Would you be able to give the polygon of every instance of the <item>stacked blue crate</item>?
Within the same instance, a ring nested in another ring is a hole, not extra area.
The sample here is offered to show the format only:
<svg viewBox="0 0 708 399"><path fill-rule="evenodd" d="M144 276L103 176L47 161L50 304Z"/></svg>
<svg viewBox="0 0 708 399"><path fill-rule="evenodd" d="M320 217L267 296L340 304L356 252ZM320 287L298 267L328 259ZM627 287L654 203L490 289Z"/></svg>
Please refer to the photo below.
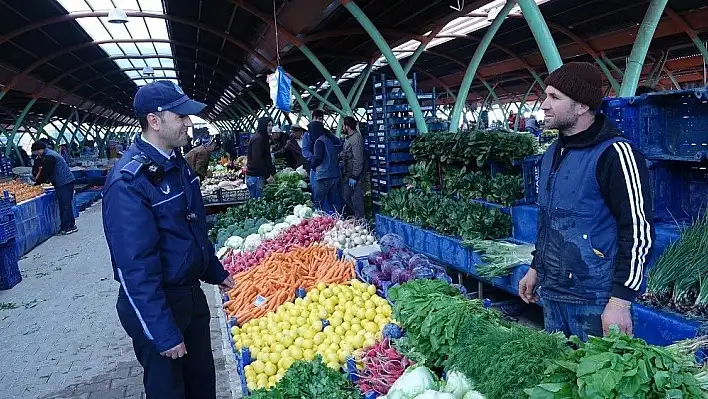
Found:
<svg viewBox="0 0 708 399"><path fill-rule="evenodd" d="M238 155L243 156L247 155L248 144L250 139L250 134L248 133L241 133L239 136L239 150Z"/></svg>
<svg viewBox="0 0 708 399"><path fill-rule="evenodd" d="M12 167L12 162L10 158L3 155L4 156L0 156L0 178L11 177L13 176Z"/></svg>
<svg viewBox="0 0 708 399"><path fill-rule="evenodd" d="M16 241L17 233L15 223L15 217L12 210L14 203L13 199L5 192L3 197L0 197L0 290L6 290L12 288L22 280L18 264L19 256Z"/></svg>
<svg viewBox="0 0 708 399"><path fill-rule="evenodd" d="M418 133L412 110L403 91L399 81L383 74L373 76L373 101L367 112L368 119L367 128L367 145L369 156L369 163L371 178L372 199L375 205L379 205L381 197L386 195L390 190L404 186L404 179L408 173L408 167L415 161L410 153L410 145ZM429 93L419 92L417 88L416 74L409 80L417 94L417 97L426 118L434 118L436 113L435 92Z"/></svg>

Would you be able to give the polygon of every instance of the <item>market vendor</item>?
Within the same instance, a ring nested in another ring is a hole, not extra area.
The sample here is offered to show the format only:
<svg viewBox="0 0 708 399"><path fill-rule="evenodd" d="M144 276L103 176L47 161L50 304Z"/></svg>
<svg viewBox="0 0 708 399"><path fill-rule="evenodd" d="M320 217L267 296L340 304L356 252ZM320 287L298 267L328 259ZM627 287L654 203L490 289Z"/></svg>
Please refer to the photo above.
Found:
<svg viewBox="0 0 708 399"><path fill-rule="evenodd" d="M563 332L566 336L576 335L583 340L608 333L609 325L618 325L621 330L631 335L633 330L631 306L641 287L645 266L650 256L654 239L651 190L644 157L599 110L603 97L601 72L590 63L569 63L551 73L546 79L545 99L541 107L545 114L546 128L560 130L559 140L548 148L542 159L538 184L539 194L538 238L531 268L519 284L519 296L528 303L543 298L545 330Z"/></svg>
<svg viewBox="0 0 708 399"><path fill-rule="evenodd" d="M200 145L188 152L184 157L187 163L197 174L202 180L208 177L211 177L212 173L208 169L211 153L216 150L217 144L215 137L206 135L199 138Z"/></svg>
<svg viewBox="0 0 708 399"><path fill-rule="evenodd" d="M103 221L115 278L120 284L116 307L121 324L131 338L137 359L144 368L143 382L148 399L169 398L180 399L189 398L212 399L216 397L215 372L209 327L211 316L205 295L200 286L200 281L233 289L234 282L214 254L214 247L208 240L204 209L198 178L177 150L189 140L187 132L192 123L189 116L200 113L206 105L188 98L179 86L170 81L159 80L140 87L134 98L134 109L143 133L117 163L107 178L103 194Z"/></svg>
<svg viewBox="0 0 708 399"><path fill-rule="evenodd" d="M271 154L269 145L270 133L273 127L273 120L269 117L258 118L256 131L250 138L247 152L246 179L246 183L250 194L253 199L257 199L261 197L264 189L265 183L273 181L273 177L276 173Z"/></svg>
<svg viewBox="0 0 708 399"><path fill-rule="evenodd" d="M296 169L304 164L305 160L302 153L301 139L304 129L298 126L292 128L292 133L281 150L275 152L274 154L276 158L284 158L287 166L293 169Z"/></svg>
<svg viewBox="0 0 708 399"><path fill-rule="evenodd" d="M61 155L47 147L45 143L40 140L32 144L31 151L36 160L33 170L35 174L35 185L50 183L54 186L58 203L60 216L60 234L66 235L74 233L78 231L75 222L73 207L74 185L75 178L67 163Z"/></svg>

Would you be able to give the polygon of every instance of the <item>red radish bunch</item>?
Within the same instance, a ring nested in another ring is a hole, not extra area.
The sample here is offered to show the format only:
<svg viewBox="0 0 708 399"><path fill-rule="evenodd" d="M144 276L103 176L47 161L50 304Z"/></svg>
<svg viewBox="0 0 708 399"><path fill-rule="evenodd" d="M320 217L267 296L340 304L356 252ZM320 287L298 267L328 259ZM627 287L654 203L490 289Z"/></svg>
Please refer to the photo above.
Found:
<svg viewBox="0 0 708 399"><path fill-rule="evenodd" d="M413 362L406 358L391 347L389 339L385 339L368 348L364 349L356 359L364 365L363 370L359 371L357 383L362 393L367 393L373 391L380 395L386 395L393 384Z"/></svg>
<svg viewBox="0 0 708 399"><path fill-rule="evenodd" d="M325 233L333 228L335 221L331 216L320 216L309 219L305 219L298 224L290 227L274 239L264 241L255 251L251 252L236 253L231 250L222 261L224 268L232 275L234 275L248 270L262 261L273 253L284 253L295 247L305 247L317 242L321 242Z"/></svg>

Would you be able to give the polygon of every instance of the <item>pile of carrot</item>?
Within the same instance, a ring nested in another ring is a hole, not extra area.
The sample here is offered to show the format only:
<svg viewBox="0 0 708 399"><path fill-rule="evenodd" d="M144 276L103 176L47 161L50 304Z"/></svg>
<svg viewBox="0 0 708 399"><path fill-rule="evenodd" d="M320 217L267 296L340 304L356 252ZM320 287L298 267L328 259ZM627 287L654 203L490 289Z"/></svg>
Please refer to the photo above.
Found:
<svg viewBox="0 0 708 399"><path fill-rule="evenodd" d="M320 282L328 283L345 283L354 278L354 263L350 261L341 261L337 259L336 250L323 245L313 244L307 247L293 249L285 253L273 253L262 262L249 270L235 275L234 279L236 286L227 292L229 300L223 304L229 317L235 317L239 326L255 318L259 318L270 312L274 311L285 302L294 300L295 294L298 288L310 289Z"/></svg>

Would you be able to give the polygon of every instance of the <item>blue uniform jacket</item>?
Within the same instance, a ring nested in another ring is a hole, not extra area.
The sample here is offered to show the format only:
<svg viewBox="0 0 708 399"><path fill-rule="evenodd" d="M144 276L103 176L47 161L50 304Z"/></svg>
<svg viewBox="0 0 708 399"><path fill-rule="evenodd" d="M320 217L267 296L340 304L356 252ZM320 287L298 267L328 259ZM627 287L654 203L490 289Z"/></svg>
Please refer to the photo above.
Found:
<svg viewBox="0 0 708 399"><path fill-rule="evenodd" d="M142 325L145 336L152 341L158 351L163 352L184 341L166 300L165 289L193 286L199 284L199 280L213 284L220 284L228 275L215 255L213 245L208 241L203 201L201 195L199 178L178 152L169 160L148 143L139 139L123 155L107 178L103 193L103 222L114 271L114 278L119 282ZM144 156L155 165L164 168L159 184L148 179L151 166L133 158L137 155Z"/></svg>

